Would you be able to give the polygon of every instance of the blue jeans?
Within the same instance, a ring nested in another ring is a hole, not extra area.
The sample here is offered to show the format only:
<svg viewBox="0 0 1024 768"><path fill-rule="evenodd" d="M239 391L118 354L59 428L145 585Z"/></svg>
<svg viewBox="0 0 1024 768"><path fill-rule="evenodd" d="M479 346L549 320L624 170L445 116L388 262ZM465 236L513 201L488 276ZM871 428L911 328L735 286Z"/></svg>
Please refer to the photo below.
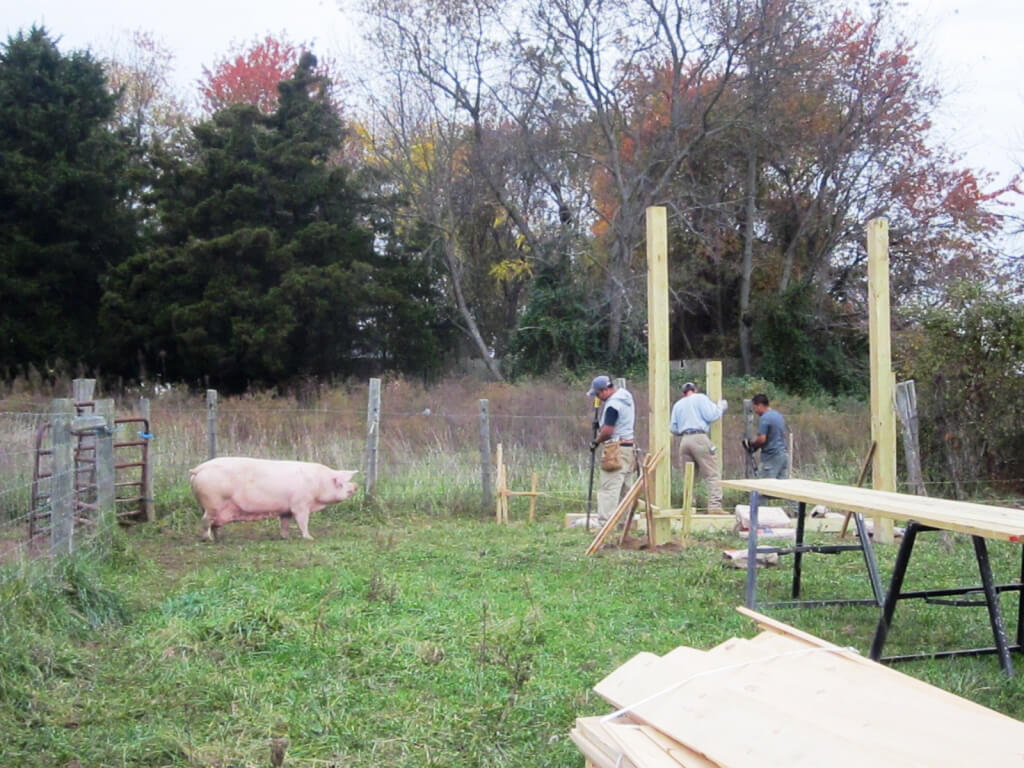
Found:
<svg viewBox="0 0 1024 768"><path fill-rule="evenodd" d="M758 470L757 477L764 479L788 479L789 475L789 457L787 451L781 451L767 456L762 453Z"/></svg>

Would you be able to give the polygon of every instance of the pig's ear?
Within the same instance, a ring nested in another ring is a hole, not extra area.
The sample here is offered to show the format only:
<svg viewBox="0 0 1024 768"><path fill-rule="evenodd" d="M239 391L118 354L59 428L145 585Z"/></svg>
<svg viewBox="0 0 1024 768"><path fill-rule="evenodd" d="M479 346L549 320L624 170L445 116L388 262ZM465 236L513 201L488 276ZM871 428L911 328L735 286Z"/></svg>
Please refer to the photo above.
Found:
<svg viewBox="0 0 1024 768"><path fill-rule="evenodd" d="M338 471L335 476L335 483L339 485L346 482L350 481L355 474L357 474L358 470L352 470L348 471Z"/></svg>

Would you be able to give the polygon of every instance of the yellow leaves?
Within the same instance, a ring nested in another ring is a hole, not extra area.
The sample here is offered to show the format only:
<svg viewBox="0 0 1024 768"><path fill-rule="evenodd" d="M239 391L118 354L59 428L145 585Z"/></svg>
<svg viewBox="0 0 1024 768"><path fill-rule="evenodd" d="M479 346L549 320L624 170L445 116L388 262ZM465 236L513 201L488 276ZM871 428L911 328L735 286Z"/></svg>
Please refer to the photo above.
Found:
<svg viewBox="0 0 1024 768"><path fill-rule="evenodd" d="M504 283L511 283L525 281L533 277L532 269L527 259L517 258L503 260L491 268L489 273L499 284Z"/></svg>

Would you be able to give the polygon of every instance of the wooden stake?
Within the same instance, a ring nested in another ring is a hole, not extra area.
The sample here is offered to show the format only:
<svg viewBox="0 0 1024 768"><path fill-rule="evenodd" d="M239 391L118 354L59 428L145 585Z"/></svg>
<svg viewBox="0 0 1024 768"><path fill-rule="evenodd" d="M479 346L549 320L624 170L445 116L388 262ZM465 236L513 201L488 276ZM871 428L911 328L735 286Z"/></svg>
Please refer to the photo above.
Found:
<svg viewBox="0 0 1024 768"><path fill-rule="evenodd" d="M535 516L537 492L538 480L538 475L535 471L531 476L531 491L529 511L529 516L528 518L531 523L535 522Z"/></svg>
<svg viewBox="0 0 1024 768"><path fill-rule="evenodd" d="M868 451L863 460L856 483L856 487L861 487L866 477L867 472L871 464L876 448L876 444L873 440ZM848 511L846 514L840 534L840 538L845 538L850 520L853 513Z"/></svg>
<svg viewBox="0 0 1024 768"><path fill-rule="evenodd" d="M631 509L632 505L642 491L644 483L642 471L641 476L627 492L614 512L602 527L593 541L586 551L586 555L591 555L598 551L607 537L614 529L624 514ZM653 454L648 454L644 459L644 466L647 471L652 471L659 461L664 450L660 449Z"/></svg>
<svg viewBox="0 0 1024 768"><path fill-rule="evenodd" d="M695 471L695 466L693 462L686 462L684 469L683 502L683 518L681 539L681 543L685 546L688 542L692 527Z"/></svg>
<svg viewBox="0 0 1024 768"><path fill-rule="evenodd" d="M497 487L496 502L496 522L501 525L502 519L502 503L504 498L505 484L503 474L503 446L499 442L496 447L496 465L495 482Z"/></svg>

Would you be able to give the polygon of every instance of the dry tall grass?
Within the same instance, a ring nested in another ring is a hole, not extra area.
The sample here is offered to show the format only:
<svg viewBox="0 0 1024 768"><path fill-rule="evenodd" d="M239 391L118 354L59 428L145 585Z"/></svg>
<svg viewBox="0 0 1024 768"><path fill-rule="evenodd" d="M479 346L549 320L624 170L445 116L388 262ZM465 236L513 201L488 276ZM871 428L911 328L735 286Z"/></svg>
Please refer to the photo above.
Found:
<svg viewBox="0 0 1024 768"><path fill-rule="evenodd" d="M548 494L540 500L539 512L581 511L585 503L593 401L585 395L586 386L547 378L519 384L481 382L471 378L452 378L430 388L408 379L389 378L382 381L378 500L387 512L397 514L489 514L482 493L480 454L480 400L488 400L491 448L501 442L513 489L526 490L533 472L539 475L539 488ZM364 382L304 393L302 397L261 392L218 400L217 454L315 461L336 467L362 469L366 433L368 384ZM158 516L186 507L188 516L196 512L187 493L188 469L207 458L207 409L204 395L178 387L116 392L118 416L138 415L140 395L150 398L153 439L151 445ZM851 483L870 441L867 405L860 402L828 408L785 396L772 404L784 414L794 434L794 475ZM57 389L36 394L10 390L0 404L0 473L0 521L19 521L24 514L32 468L32 435ZM724 393L732 405L725 417L724 476L737 476L742 470L742 400L756 383L727 379ZM648 401L644 381L631 385L638 406L637 438L641 446L648 445ZM679 472L673 473L673 499L681 495Z"/></svg>

